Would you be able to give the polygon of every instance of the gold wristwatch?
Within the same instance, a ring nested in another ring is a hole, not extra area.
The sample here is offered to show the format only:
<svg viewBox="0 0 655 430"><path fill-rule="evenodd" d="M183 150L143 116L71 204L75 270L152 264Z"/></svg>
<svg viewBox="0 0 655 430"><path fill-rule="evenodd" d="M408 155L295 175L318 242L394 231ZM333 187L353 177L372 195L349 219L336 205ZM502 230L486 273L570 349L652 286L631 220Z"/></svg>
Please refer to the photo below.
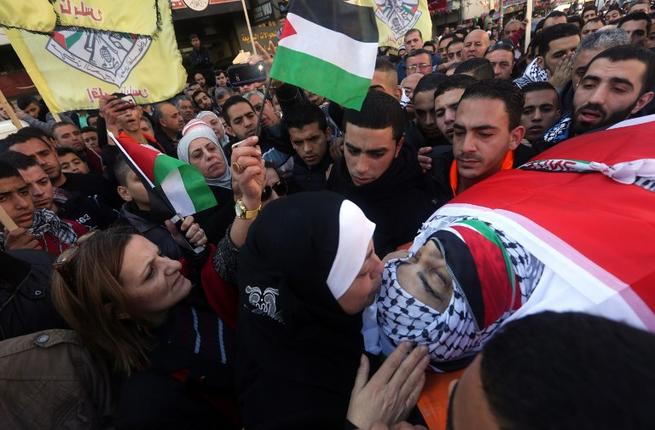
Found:
<svg viewBox="0 0 655 430"><path fill-rule="evenodd" d="M251 220L255 218L261 210L262 206L261 205L256 209L252 210L248 210L243 201L239 199L236 201L235 208L236 217L243 220Z"/></svg>

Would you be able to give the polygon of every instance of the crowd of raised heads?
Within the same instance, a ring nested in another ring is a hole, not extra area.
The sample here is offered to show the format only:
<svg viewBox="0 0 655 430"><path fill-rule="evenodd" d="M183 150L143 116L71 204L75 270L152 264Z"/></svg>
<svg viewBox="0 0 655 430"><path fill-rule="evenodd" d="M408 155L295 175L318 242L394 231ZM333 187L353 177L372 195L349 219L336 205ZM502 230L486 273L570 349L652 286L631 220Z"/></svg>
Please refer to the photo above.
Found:
<svg viewBox="0 0 655 430"><path fill-rule="evenodd" d="M588 4L534 17L528 27L522 17L506 17L502 29L494 10L477 20L441 31L428 41L417 28L407 31L401 49L379 52L369 90L360 110L349 109L293 85L269 79L243 85L214 64L199 35L191 36L192 51L185 59L189 80L180 95L152 105L137 105L129 94L103 95L96 110L51 114L38 95L20 97L15 112L28 125L0 140L0 206L11 220L0 233L0 427L10 429L71 428L126 429L435 429L435 417L425 412L437 407L448 429L652 428L655 414L649 403L655 396L655 336L618 311L571 302L561 286L577 286L507 225L469 213L439 211L454 198L460 202L501 175L570 140L607 129L623 121L655 114L655 33L649 1L608 2L600 9ZM160 188L149 187L136 165L117 148L114 139L154 149L198 170L218 204L189 216L174 218ZM249 63L269 70L277 52L273 43L252 56ZM438 377L453 381L435 401ZM565 212L541 202L554 219ZM615 246L599 239L596 247Z"/></svg>

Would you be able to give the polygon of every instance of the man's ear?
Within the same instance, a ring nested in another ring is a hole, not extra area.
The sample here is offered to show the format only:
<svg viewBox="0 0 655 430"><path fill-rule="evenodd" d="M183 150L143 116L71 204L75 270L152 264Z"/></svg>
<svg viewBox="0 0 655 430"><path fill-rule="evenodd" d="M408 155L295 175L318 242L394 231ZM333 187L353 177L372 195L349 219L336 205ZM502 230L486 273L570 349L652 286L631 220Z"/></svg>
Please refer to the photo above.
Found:
<svg viewBox="0 0 655 430"><path fill-rule="evenodd" d="M122 200L127 201L125 202L130 202L134 199L129 191L125 186L120 185L117 187L117 191Z"/></svg>
<svg viewBox="0 0 655 430"><path fill-rule="evenodd" d="M525 126L520 125L510 131L510 136L509 149L512 150L516 149L518 147L525 135L526 131Z"/></svg>
<svg viewBox="0 0 655 430"><path fill-rule="evenodd" d="M637 101L637 102L631 111L631 115L636 113L642 109L649 103L653 100L655 94L652 90L641 95Z"/></svg>
<svg viewBox="0 0 655 430"><path fill-rule="evenodd" d="M403 145L405 144L404 136L402 137L401 137L396 146L395 155L394 153L394 158L397 158Z"/></svg>
<svg viewBox="0 0 655 430"><path fill-rule="evenodd" d="M395 91L395 96L398 101L400 101L402 97L402 87L399 85L397 85Z"/></svg>

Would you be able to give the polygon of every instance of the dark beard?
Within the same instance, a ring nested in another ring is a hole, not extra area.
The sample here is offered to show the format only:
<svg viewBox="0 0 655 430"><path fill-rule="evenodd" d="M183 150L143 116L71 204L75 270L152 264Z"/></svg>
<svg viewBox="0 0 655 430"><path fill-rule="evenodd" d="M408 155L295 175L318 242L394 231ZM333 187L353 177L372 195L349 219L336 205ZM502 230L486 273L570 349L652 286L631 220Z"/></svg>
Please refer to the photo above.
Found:
<svg viewBox="0 0 655 430"><path fill-rule="evenodd" d="M632 109L637 105L638 98L632 105L625 109L614 113L608 117L600 123L596 125L590 125L578 124L576 120L576 115L574 115L572 125L574 134L577 135L585 133L591 131L606 128L624 120L628 118L631 114ZM586 104L582 108L578 109L578 111L584 108L586 109L591 105Z"/></svg>

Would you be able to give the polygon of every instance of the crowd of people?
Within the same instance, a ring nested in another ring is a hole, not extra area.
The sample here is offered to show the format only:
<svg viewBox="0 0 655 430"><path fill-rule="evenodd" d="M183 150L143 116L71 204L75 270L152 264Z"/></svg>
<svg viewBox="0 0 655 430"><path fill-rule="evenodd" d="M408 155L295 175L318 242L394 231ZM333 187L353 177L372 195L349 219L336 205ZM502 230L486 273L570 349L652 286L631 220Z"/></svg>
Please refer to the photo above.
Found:
<svg viewBox="0 0 655 430"><path fill-rule="evenodd" d="M418 428L429 423L415 407L429 374L467 368L448 396L448 428L648 428L655 419L646 399L655 397L655 335L585 313L547 313L511 318L535 296L546 302L541 280L560 276L499 225L469 216L442 216L434 211L503 170L515 169L541 153L581 135L604 130L624 120L655 114L655 35L648 0L612 5L602 12L588 4L579 15L553 11L537 23L529 46L522 46L525 24L511 19L496 38L491 28L457 29L426 41L418 29L407 31L399 55L379 55L368 93L360 110L347 109L291 84L268 80L240 85L230 82L227 71L214 69L209 54L195 34L188 62L189 84L173 99L142 107L121 92L101 97L97 111L65 112L57 122L38 97L19 97L16 112L28 125L0 141L0 206L17 226L0 231L0 380L7 388L0 396L2 428L172 428L269 429ZM176 223L159 190L148 187L107 135L147 146L197 168L218 204ZM276 46L259 46L249 63L271 69Z"/></svg>

